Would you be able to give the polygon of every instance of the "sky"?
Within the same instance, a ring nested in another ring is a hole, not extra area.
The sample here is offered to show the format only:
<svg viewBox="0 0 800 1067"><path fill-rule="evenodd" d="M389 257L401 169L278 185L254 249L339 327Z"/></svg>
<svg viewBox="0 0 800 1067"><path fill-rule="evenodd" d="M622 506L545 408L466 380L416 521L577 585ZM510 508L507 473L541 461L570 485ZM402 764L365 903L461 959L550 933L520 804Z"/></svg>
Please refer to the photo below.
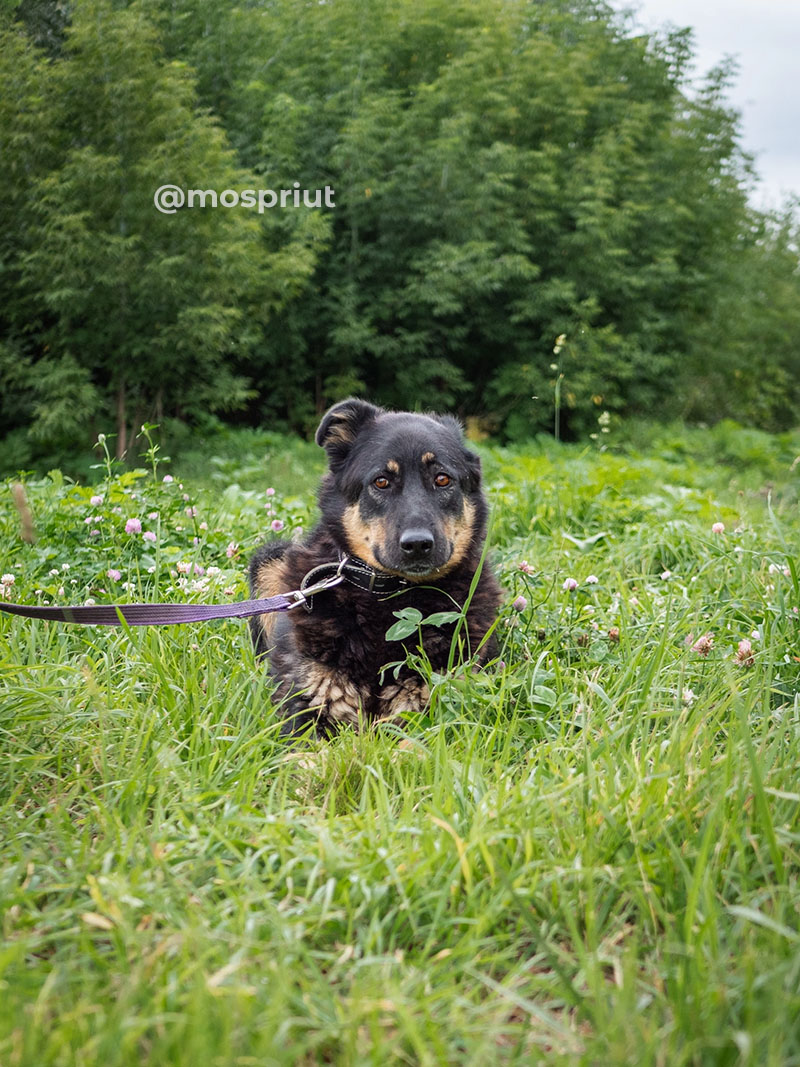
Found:
<svg viewBox="0 0 800 1067"><path fill-rule="evenodd" d="M800 94L798 87L800 64L800 0L628 0L610 0L611 7L635 10L637 23L645 30L654 30L668 23L681 28L691 26L694 30L695 75L699 78L725 56L733 56L738 62L739 72L728 94L729 103L742 113L742 147L755 158L755 168L761 180L751 196L752 203L759 209L779 208L790 195L800 196Z"/></svg>

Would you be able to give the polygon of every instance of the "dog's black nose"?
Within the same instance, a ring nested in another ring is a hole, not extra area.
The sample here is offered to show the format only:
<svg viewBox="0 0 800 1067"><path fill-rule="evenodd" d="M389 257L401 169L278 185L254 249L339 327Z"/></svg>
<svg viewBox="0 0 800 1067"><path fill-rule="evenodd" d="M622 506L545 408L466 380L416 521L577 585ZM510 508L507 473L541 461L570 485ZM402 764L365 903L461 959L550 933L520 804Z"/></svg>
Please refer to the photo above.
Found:
<svg viewBox="0 0 800 1067"><path fill-rule="evenodd" d="M403 553L408 559L419 560L429 556L434 546L434 537L430 531L423 529L411 529L403 532L400 538L400 546Z"/></svg>

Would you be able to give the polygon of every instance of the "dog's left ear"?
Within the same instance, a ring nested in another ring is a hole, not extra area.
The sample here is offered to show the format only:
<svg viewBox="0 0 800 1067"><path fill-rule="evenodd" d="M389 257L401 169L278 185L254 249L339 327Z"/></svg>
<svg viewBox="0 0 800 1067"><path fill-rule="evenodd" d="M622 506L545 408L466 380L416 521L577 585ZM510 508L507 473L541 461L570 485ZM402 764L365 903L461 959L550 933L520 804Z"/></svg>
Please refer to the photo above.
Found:
<svg viewBox="0 0 800 1067"><path fill-rule="evenodd" d="M382 409L357 398L349 398L331 407L324 416L316 432L315 442L326 450L332 467L344 460L358 434L368 422L372 421L382 413Z"/></svg>
<svg viewBox="0 0 800 1067"><path fill-rule="evenodd" d="M476 492L479 488L481 484L482 474L481 462L479 456L468 449L464 448L464 457L466 473L462 478L462 485L465 491L471 493Z"/></svg>
<svg viewBox="0 0 800 1067"><path fill-rule="evenodd" d="M464 443L464 436L463 427L460 421L452 415L435 415L436 420L454 432L462 443L464 468L461 477L462 488L467 492L471 493L477 491L481 484L482 471L480 458L473 452L468 449Z"/></svg>

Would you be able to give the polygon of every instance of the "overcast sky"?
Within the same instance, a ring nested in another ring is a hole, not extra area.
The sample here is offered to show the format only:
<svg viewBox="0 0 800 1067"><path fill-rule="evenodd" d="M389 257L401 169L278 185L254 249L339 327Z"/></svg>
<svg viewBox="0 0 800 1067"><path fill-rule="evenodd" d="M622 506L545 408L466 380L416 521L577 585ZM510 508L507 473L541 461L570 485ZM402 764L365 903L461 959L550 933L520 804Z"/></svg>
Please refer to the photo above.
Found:
<svg viewBox="0 0 800 1067"><path fill-rule="evenodd" d="M642 29L651 30L669 23L679 27L691 26L694 30L696 73L699 77L726 55L733 55L739 63L739 73L729 95L730 103L742 113L742 147L756 157L756 170L762 179L752 198L757 208L779 207L789 194L800 195L800 42L800 0L615 0L610 0L613 7L634 9Z"/></svg>

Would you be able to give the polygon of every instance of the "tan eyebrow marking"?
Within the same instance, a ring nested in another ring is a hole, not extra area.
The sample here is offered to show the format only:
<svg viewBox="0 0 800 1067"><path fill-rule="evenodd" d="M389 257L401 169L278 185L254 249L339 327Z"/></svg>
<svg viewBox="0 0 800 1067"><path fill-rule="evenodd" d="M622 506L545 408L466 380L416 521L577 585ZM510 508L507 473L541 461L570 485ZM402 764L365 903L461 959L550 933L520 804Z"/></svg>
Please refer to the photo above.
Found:
<svg viewBox="0 0 800 1067"><path fill-rule="evenodd" d="M429 464L435 461L435 454L432 452L427 452L420 457L423 464Z"/></svg>
<svg viewBox="0 0 800 1067"><path fill-rule="evenodd" d="M389 460L386 465L387 470L395 474L399 474L400 468L398 463L394 460Z"/></svg>

